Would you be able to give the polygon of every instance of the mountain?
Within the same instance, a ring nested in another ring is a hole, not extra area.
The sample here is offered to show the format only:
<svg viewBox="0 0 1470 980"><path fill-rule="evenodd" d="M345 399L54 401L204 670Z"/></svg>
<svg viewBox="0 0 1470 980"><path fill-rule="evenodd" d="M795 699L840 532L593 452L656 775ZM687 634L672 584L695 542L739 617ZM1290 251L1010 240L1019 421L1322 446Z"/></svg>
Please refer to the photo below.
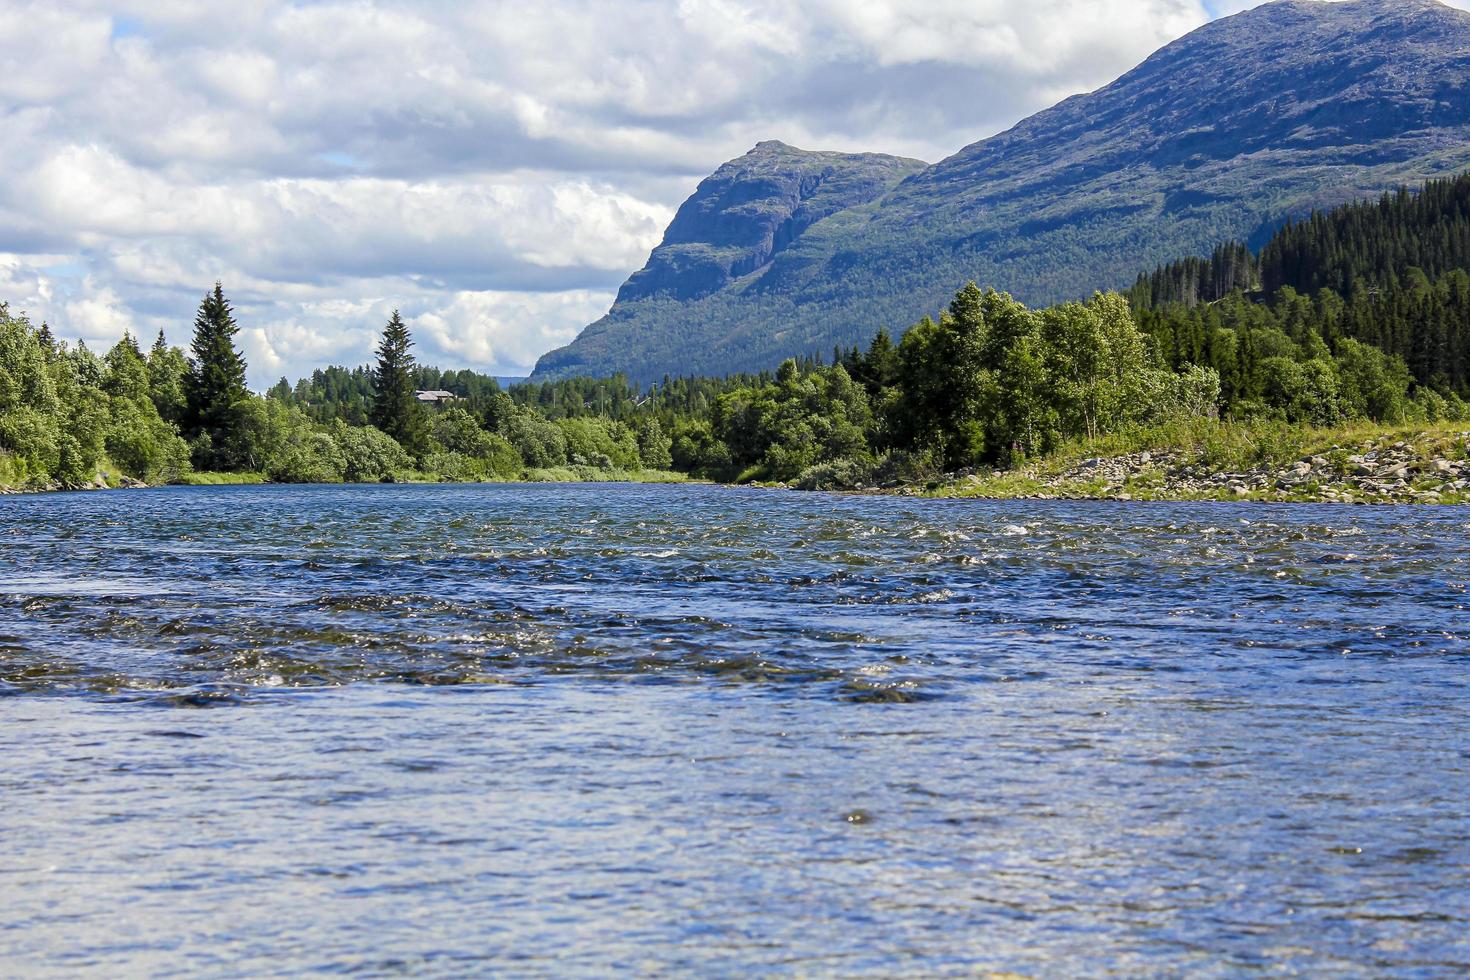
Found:
<svg viewBox="0 0 1470 980"><path fill-rule="evenodd" d="M628 369L640 381L652 380L669 364L677 374L688 373L689 344L703 344L714 338L686 321L686 312L707 300L715 301L757 277L815 225L828 220L840 224L843 217L875 202L905 179L925 169L925 162L883 155L804 151L777 141L765 141L705 179L679 210L647 264L621 287L611 313L585 329L571 347L543 356L531 380L539 381L582 375L601 376Z"/></svg>
<svg viewBox="0 0 1470 980"><path fill-rule="evenodd" d="M620 371L643 383L667 374L722 373L768 368L783 358L866 341L881 325L898 331L938 308L968 279L1000 288L1033 305L1086 296L1098 288L1126 288L1142 270L1232 239L1259 246L1288 218L1470 167L1470 14L1430 0L1281 0L1207 25L1160 50L1137 68L1097 92L1071 98L928 168L894 158L805 153L780 144L763 144L703 182L683 207L647 266L628 281L610 312L565 348L547 354L536 367L536 380Z"/></svg>
<svg viewBox="0 0 1470 980"><path fill-rule="evenodd" d="M648 264L625 283L616 300L620 305L661 297L690 302L718 292L741 278L765 268L811 226L832 215L879 199L902 180L926 168L924 162L882 155L802 151L778 141L762 142L742 158L729 162L700 184L694 195L679 209L661 244L652 252Z"/></svg>

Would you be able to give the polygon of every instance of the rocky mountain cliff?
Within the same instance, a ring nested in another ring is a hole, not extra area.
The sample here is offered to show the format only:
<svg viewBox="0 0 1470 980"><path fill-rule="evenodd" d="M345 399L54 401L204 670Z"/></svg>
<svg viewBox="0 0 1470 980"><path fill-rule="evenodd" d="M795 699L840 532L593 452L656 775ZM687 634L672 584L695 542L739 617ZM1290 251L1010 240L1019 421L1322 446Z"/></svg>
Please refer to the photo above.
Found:
<svg viewBox="0 0 1470 980"><path fill-rule="evenodd" d="M700 184L691 198L682 205L646 266L623 284L616 301L621 305L659 296L686 301L702 298L749 274L760 271L815 223L842 210L878 200L903 179L926 168L924 162L882 155L802 151L778 141L762 142L745 155L724 165Z"/></svg>
<svg viewBox="0 0 1470 980"><path fill-rule="evenodd" d="M971 279L1001 288L1032 305L1085 296L1096 289L1127 286L1140 270L1230 239L1264 240L1286 217L1470 167L1470 14L1430 0L1281 0L1210 24L1173 43L1110 86L1066 101L930 167L892 157L805 153L780 144L763 144L706 180L683 207L647 266L628 281L609 314L538 364L537 379L624 371L640 382L669 373L724 373L770 367L785 357L864 342L882 325L900 332Z"/></svg>

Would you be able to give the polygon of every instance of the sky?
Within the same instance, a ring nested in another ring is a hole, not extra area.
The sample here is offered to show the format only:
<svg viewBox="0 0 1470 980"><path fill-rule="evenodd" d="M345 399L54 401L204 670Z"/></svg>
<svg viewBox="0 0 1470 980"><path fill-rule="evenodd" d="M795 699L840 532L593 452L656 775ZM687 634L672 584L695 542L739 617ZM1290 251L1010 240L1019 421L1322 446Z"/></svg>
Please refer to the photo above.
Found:
<svg viewBox="0 0 1470 980"><path fill-rule="evenodd" d="M1108 83L1166 43L1209 21L1256 4L1231 0L557 0L253 0L7 0L0 8L0 301L101 352L129 331L146 345L163 329L171 343L186 347L199 299L219 279L233 303L253 387L300 378L317 366L365 364L392 309L403 311L422 363L517 376L607 310L620 283L643 263L679 204L706 174L765 138L813 149L886 151L936 161L1061 99Z"/></svg>

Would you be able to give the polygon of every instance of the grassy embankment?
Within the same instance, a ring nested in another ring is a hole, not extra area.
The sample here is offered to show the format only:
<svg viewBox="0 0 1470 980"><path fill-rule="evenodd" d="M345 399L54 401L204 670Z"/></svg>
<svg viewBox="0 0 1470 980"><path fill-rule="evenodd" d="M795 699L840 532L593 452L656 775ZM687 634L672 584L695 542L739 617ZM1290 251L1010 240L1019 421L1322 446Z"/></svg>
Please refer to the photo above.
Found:
<svg viewBox="0 0 1470 980"><path fill-rule="evenodd" d="M1068 443L1049 456L1007 471L982 470L897 490L939 497L1006 499L1222 500L1361 502L1470 503L1470 427L1462 423L1422 424L1388 427L1365 423L1326 428L1307 428L1274 423L1226 423L1198 421ZM527 469L515 478L484 482L527 483L585 482L688 483L692 477L679 472L606 470L587 467ZM268 482L264 474L195 472L175 482L192 486L253 485ZM13 459L0 452L0 491L48 490L29 481ZM132 485L115 466L103 465L93 487ZM410 471L400 474L397 482L450 483L434 474Z"/></svg>
<svg viewBox="0 0 1470 980"><path fill-rule="evenodd" d="M265 474L257 472L193 472L176 481L174 485L195 486L243 485L253 485L262 484L267 482Z"/></svg>
<svg viewBox="0 0 1470 980"><path fill-rule="evenodd" d="M1069 443L1051 455L1008 471L983 471L929 485L925 492L932 496L1007 499L1040 498L1470 503L1470 479L1470 426L1460 423L1383 426L1366 423L1324 428L1297 427L1278 423L1225 423L1202 421Z"/></svg>
<svg viewBox="0 0 1470 980"><path fill-rule="evenodd" d="M398 475L396 483L434 484L456 482L536 483L613 482L656 484L669 484L695 482L687 473L653 470L629 471L616 469L608 470L587 467L560 467L524 470L517 478L492 479L481 481L450 481L429 473L406 471ZM263 472L193 472L173 481L172 485L197 486L260 485L270 482ZM38 485L28 479L7 454L0 453L0 492L33 492L65 488L49 485ZM104 465L98 471L99 480L88 488L118 487L128 485L116 466Z"/></svg>

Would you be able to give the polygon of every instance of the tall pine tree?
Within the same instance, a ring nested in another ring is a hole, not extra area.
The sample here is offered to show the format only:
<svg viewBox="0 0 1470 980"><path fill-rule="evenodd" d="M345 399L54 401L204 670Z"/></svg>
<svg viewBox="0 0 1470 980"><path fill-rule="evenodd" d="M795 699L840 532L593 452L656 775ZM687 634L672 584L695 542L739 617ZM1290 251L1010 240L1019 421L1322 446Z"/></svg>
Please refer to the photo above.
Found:
<svg viewBox="0 0 1470 980"><path fill-rule="evenodd" d="M232 470L245 465L249 454L242 445L244 402L248 397L245 360L234 345L234 336L239 331L218 281L202 303L196 316L189 371L185 379L186 419L188 433L193 445L194 465L202 469Z"/></svg>
<svg viewBox="0 0 1470 980"><path fill-rule="evenodd" d="M409 452L417 454L422 451L426 428L415 390L415 375L416 363L411 351L413 343L408 329L396 308L385 328L377 352L378 361L372 377L373 399L371 418L373 425L395 439Z"/></svg>

